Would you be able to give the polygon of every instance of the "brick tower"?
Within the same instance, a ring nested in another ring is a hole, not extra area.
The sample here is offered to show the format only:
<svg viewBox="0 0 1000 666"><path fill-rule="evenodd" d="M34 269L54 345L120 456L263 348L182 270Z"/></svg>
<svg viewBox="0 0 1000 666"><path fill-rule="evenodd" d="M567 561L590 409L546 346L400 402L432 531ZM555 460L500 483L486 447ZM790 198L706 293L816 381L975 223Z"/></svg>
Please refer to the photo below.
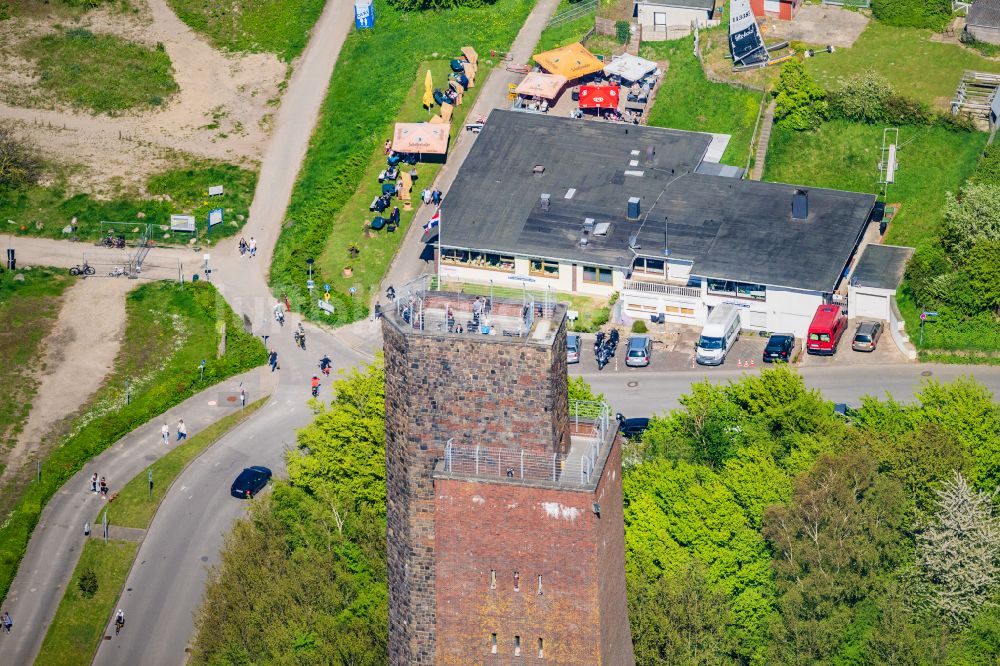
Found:
<svg viewBox="0 0 1000 666"><path fill-rule="evenodd" d="M415 664L514 664L529 663L625 665L634 662L626 605L620 438L604 404L567 401L565 307L510 299L479 300L470 295L428 291L416 286L403 290L383 321L386 386L386 460L389 596L389 653L392 666ZM472 330L474 320L490 326L491 334L449 332L450 322Z"/></svg>

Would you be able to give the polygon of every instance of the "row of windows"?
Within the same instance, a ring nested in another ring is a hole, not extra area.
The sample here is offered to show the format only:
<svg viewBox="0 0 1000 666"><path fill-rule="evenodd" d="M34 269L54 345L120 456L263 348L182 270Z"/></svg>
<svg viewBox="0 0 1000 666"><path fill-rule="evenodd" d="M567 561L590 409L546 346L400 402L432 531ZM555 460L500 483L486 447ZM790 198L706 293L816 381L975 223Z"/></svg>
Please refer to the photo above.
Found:
<svg viewBox="0 0 1000 666"><path fill-rule="evenodd" d="M514 656L521 656L522 652L522 643L520 635L514 635ZM498 642L497 633L491 633L491 651L494 655L498 653ZM538 658L544 658L544 643L543 638L539 637L537 640L537 654Z"/></svg>
<svg viewBox="0 0 1000 666"><path fill-rule="evenodd" d="M633 272L646 275L664 276L666 273L666 263L664 260L640 257L637 257L633 265Z"/></svg>
<svg viewBox="0 0 1000 666"><path fill-rule="evenodd" d="M707 279L707 289L709 294L728 295L762 301L766 300L766 285L724 280Z"/></svg>
<svg viewBox="0 0 1000 666"><path fill-rule="evenodd" d="M664 305L663 310L666 314L670 314L693 317L696 311L692 308L669 305ZM651 314L660 312L656 305L637 304L629 304L629 309L651 313Z"/></svg>
<svg viewBox="0 0 1000 666"><path fill-rule="evenodd" d="M441 259L443 263L511 273L515 271L515 260L513 255L450 249L443 249ZM529 274L549 278L558 278L560 274L560 265L558 261L542 259L529 259ZM588 266L583 266L583 281L588 283L612 285L613 281L613 269Z"/></svg>
<svg viewBox="0 0 1000 666"><path fill-rule="evenodd" d="M520 592L520 576L519 571L513 571L513 588L515 592ZM490 589L497 589L497 573L495 569L491 569L490 576ZM543 595L543 586L542 575L537 575L537 595Z"/></svg>

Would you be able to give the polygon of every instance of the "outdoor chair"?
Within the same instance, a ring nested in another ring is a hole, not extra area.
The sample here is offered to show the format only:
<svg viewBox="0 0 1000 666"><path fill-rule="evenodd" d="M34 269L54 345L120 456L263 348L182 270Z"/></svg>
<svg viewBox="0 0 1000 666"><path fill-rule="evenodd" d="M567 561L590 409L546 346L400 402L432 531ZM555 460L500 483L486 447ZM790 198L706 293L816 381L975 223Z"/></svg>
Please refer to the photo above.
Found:
<svg viewBox="0 0 1000 666"><path fill-rule="evenodd" d="M391 195L395 194L396 190L396 185L392 183L382 183L382 193L383 195L387 194L391 196Z"/></svg>
<svg viewBox="0 0 1000 666"><path fill-rule="evenodd" d="M464 66L461 60L457 59L452 59L450 62L450 67L452 71L457 73L460 72L464 72Z"/></svg>
<svg viewBox="0 0 1000 666"><path fill-rule="evenodd" d="M387 222L385 218L381 216L376 216L372 221L370 227L371 229L376 231L380 230L385 227Z"/></svg>

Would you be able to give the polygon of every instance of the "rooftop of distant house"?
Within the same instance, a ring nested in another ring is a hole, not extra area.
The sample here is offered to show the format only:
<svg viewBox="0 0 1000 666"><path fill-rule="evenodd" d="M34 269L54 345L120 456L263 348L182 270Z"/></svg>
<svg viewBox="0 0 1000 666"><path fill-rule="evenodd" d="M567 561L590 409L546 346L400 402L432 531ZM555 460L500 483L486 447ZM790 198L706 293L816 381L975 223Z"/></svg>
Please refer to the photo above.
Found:
<svg viewBox="0 0 1000 666"><path fill-rule="evenodd" d="M747 180L696 172L711 142L710 134L498 110L491 113L442 205L440 232L441 247L526 255L628 269L636 256L691 261L692 275L820 291L834 289L865 228L875 202L875 195ZM638 198L638 216L629 219L629 199ZM792 202L799 197L794 215Z"/></svg>

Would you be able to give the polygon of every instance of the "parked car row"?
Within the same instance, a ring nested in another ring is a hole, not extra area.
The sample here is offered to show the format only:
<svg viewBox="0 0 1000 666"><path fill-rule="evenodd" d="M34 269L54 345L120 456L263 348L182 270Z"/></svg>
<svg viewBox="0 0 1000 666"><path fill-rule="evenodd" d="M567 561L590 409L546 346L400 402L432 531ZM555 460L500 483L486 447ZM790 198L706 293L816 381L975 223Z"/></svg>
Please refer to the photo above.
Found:
<svg viewBox="0 0 1000 666"><path fill-rule="evenodd" d="M631 367L643 367L649 365L651 356L652 342L648 336L632 336L628 340L625 364ZM609 340L604 340L603 334L599 334L598 341L595 347L595 355L598 359L599 369L603 368L604 363L614 354L614 349L617 345L617 331L613 331ZM576 334L567 334L567 364L579 364L582 344L580 336Z"/></svg>

